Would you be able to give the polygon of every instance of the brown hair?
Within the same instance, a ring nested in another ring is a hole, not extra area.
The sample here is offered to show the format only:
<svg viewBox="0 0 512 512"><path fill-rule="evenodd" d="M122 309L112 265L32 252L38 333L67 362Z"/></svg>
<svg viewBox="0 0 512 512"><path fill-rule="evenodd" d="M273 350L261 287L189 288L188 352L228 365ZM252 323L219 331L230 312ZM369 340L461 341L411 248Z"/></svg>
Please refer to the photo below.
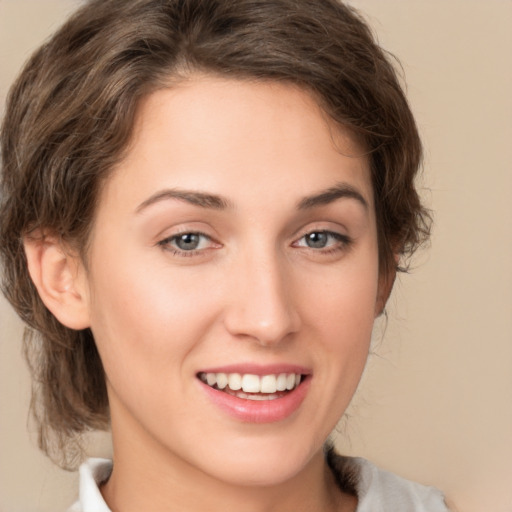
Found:
<svg viewBox="0 0 512 512"><path fill-rule="evenodd" d="M29 276L21 239L35 229L48 229L76 247L84 257L99 187L122 156L130 138L136 107L142 97L196 70L241 79L276 80L295 84L313 93L327 113L337 122L350 129L369 151L376 209L381 273L385 274L395 267L394 254L410 255L429 234L429 215L420 202L413 182L421 162L421 146L414 120L390 59L376 43L370 31L356 11L334 0L90 0L30 59L10 92L1 133L2 171L0 217L0 252L4 267L3 292L26 324L25 349L37 388L33 408L40 428L40 447L50 455L66 453L71 438L88 429L108 427L108 403L102 365L90 330L75 331L62 326L44 306Z"/></svg>

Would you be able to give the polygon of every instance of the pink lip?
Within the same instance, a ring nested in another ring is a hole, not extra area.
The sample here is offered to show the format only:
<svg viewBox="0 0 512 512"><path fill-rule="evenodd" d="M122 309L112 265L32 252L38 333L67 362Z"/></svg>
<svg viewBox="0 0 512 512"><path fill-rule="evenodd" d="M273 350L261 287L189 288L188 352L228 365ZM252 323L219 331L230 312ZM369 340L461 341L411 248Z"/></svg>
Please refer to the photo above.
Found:
<svg viewBox="0 0 512 512"><path fill-rule="evenodd" d="M199 379L196 380L207 397L212 403L233 418L246 423L270 423L285 420L294 414L299 408L308 393L311 381L311 375L303 376L303 379L298 387L288 392L282 397L273 400L257 401L237 397L211 387ZM242 372L239 365L235 370L225 366L221 369L208 370L212 373L250 373L258 375L285 373L302 373L298 371L290 370L288 365L287 370L275 369L270 370L267 366L263 372L254 367L249 372L245 366Z"/></svg>

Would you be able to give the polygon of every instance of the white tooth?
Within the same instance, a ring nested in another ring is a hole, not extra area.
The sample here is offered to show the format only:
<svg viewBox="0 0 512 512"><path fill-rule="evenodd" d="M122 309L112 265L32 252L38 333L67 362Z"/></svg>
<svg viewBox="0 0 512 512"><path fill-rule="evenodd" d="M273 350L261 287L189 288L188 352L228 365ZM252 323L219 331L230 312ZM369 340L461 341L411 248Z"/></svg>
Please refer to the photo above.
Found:
<svg viewBox="0 0 512 512"><path fill-rule="evenodd" d="M245 374L242 378L242 388L244 392L249 393L260 393L260 378L256 375L249 374Z"/></svg>
<svg viewBox="0 0 512 512"><path fill-rule="evenodd" d="M273 400L278 398L278 395L274 394L263 395L261 394L252 394L245 397L250 400L257 400L261 401L266 400Z"/></svg>
<svg viewBox="0 0 512 512"><path fill-rule="evenodd" d="M261 378L261 392L264 393L275 393L277 390L277 384L275 375L266 375Z"/></svg>
<svg viewBox="0 0 512 512"><path fill-rule="evenodd" d="M264 394L250 393L248 394L242 391L233 391L228 387L225 392L231 395L239 398L257 401L274 400L279 398L279 394Z"/></svg>
<svg viewBox="0 0 512 512"><path fill-rule="evenodd" d="M237 373L233 373L228 375L228 382L229 388L233 390L234 391L240 390L242 387L242 378L240 374Z"/></svg>
<svg viewBox="0 0 512 512"><path fill-rule="evenodd" d="M295 387L296 387L300 384L301 380L301 374L296 374L295 377Z"/></svg>
<svg viewBox="0 0 512 512"><path fill-rule="evenodd" d="M214 386L216 383L216 374L212 373L207 373L206 376L206 381L209 386Z"/></svg>
<svg viewBox="0 0 512 512"><path fill-rule="evenodd" d="M216 376L217 387L220 389L224 389L227 386L228 382L228 376L224 373L217 373Z"/></svg>
<svg viewBox="0 0 512 512"><path fill-rule="evenodd" d="M287 386L287 375L283 373L284 374L279 374L276 380L276 390L278 391L282 391L286 390Z"/></svg>
<svg viewBox="0 0 512 512"><path fill-rule="evenodd" d="M288 374L287 377L286 384L286 388L287 390L291 390L294 389L295 385L295 374Z"/></svg>

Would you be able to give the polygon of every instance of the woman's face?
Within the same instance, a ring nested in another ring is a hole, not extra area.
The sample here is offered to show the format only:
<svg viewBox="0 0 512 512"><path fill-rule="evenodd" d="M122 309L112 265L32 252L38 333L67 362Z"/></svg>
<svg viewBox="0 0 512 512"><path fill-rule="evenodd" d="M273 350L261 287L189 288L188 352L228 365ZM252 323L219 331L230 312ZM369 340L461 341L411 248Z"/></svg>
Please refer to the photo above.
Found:
<svg viewBox="0 0 512 512"><path fill-rule="evenodd" d="M309 94L289 85L228 80L202 76L150 95L141 105L132 143L126 156L102 190L92 236L86 292L90 323L106 372L116 455L137 457L139 464L165 461L186 471L199 472L227 482L267 484L283 481L308 467L351 400L365 365L374 318L383 305L384 290L379 290L376 224L368 162L347 132L334 128Z"/></svg>

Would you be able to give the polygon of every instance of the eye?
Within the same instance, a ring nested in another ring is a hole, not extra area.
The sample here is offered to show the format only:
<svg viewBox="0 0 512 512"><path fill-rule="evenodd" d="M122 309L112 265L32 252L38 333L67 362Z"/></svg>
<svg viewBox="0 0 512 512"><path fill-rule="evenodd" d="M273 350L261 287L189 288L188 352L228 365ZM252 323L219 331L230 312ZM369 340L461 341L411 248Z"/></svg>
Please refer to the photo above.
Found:
<svg viewBox="0 0 512 512"><path fill-rule="evenodd" d="M305 243L308 247L318 249L325 248L328 244L330 235L325 232L314 232L308 234L304 236Z"/></svg>
<svg viewBox="0 0 512 512"><path fill-rule="evenodd" d="M348 236L338 233L330 231L314 231L304 235L296 242L293 245L297 247L305 247L318 250L327 249L333 250L340 249L350 244L350 240Z"/></svg>
<svg viewBox="0 0 512 512"><path fill-rule="evenodd" d="M194 254L198 251L204 250L214 246L215 245L209 236L202 233L194 232L184 232L166 238L158 243L158 245L172 251L176 254L180 254L189 256Z"/></svg>
<svg viewBox="0 0 512 512"><path fill-rule="evenodd" d="M187 251L190 250L196 250L201 247L201 243L205 237L197 233L186 233L184 234L176 235L170 240L181 250Z"/></svg>

